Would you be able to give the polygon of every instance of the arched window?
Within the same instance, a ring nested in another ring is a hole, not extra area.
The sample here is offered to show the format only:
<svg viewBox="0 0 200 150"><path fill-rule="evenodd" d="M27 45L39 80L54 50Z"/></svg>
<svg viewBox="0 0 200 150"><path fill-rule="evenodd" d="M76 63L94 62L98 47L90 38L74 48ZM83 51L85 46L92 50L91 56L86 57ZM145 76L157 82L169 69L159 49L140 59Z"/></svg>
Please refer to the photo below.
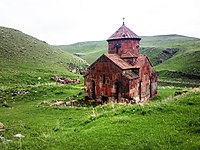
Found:
<svg viewBox="0 0 200 150"><path fill-rule="evenodd" d="M118 53L119 48L121 47L120 44L116 43L118 44L115 44L116 53Z"/></svg>

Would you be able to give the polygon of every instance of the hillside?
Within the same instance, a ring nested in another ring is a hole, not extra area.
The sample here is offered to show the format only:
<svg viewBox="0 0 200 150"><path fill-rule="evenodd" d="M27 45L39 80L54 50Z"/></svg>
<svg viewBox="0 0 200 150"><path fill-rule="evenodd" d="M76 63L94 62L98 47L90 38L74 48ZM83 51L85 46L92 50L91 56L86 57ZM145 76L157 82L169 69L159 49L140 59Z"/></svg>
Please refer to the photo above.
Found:
<svg viewBox="0 0 200 150"><path fill-rule="evenodd" d="M45 82L50 79L53 75L74 75L67 70L72 67L77 68L84 67L86 64L86 62L78 57L63 51L50 45L43 41L41 41L35 38L25 34L17 30L3 27L0 27L0 62L1 60L0 67L0 85L10 85L15 84L19 86L21 84L34 84L38 82L38 78L41 78L40 82Z"/></svg>
<svg viewBox="0 0 200 150"><path fill-rule="evenodd" d="M147 48L147 47L151 47L153 49L146 51L148 50L144 50L143 53L147 53L154 61L155 66L154 69L158 71L159 71L161 77L166 77L190 79L200 79L200 49L200 39L187 37L178 35L170 35L166 36L156 36L151 38L151 39L148 37L144 37L143 40L142 47ZM174 55L173 54L171 58L165 60L161 63L159 64L155 64L155 59L158 59L158 55L159 57L161 53L168 49L175 49L176 51ZM155 52L154 49L158 49Z"/></svg>
<svg viewBox="0 0 200 150"><path fill-rule="evenodd" d="M88 63L92 63L93 62L100 56L104 53L107 53L107 42L105 41L91 41L87 42L83 42L77 43L70 45L65 45L55 46L58 47L63 50L76 55L82 58L88 62Z"/></svg>
<svg viewBox="0 0 200 150"><path fill-rule="evenodd" d="M200 39L178 35L161 35L159 36L146 36L142 37L141 43L141 47L140 52L148 55L154 65L154 69L159 71L161 77L175 77L192 78L199 79L200 69ZM71 53L76 54L87 61L87 62L91 63L104 53L107 53L107 41L96 41L94 42L87 42L77 43L70 45L66 45L58 46L63 50Z"/></svg>

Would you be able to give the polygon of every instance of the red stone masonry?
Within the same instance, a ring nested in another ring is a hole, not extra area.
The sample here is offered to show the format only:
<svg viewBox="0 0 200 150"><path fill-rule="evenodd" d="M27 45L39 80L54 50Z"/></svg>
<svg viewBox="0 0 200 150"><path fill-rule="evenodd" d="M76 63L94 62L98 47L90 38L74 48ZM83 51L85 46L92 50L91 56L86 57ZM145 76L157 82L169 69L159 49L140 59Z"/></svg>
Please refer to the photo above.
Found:
<svg viewBox="0 0 200 150"><path fill-rule="evenodd" d="M87 72L85 73L84 78L85 96L91 99L94 99L102 103L111 101L118 102L128 102L132 103L136 102L143 102L157 95L157 81L158 77L156 73L152 71L152 64L150 60L147 55L141 54L139 53L140 43L141 38L128 28L124 24L107 40L108 44L108 54L104 54L100 57L92 64L88 68Z"/></svg>

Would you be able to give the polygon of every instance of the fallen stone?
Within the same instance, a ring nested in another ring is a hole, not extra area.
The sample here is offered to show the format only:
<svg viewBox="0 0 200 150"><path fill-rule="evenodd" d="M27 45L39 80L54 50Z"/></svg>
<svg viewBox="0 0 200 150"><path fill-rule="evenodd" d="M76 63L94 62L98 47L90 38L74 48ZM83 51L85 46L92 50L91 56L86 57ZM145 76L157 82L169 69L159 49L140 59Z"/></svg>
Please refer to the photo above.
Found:
<svg viewBox="0 0 200 150"><path fill-rule="evenodd" d="M58 101L53 104L53 105L60 106L60 105L64 105L66 103L63 101Z"/></svg>
<svg viewBox="0 0 200 150"><path fill-rule="evenodd" d="M12 94L13 96L21 94L28 94L30 92L27 90L16 90L12 92Z"/></svg>
<svg viewBox="0 0 200 150"><path fill-rule="evenodd" d="M16 138L24 138L25 136L21 134L17 134L12 137Z"/></svg>
<svg viewBox="0 0 200 150"><path fill-rule="evenodd" d="M80 82L80 80L78 79L68 78L56 76L54 77L51 78L51 79L57 82L64 84L79 84Z"/></svg>

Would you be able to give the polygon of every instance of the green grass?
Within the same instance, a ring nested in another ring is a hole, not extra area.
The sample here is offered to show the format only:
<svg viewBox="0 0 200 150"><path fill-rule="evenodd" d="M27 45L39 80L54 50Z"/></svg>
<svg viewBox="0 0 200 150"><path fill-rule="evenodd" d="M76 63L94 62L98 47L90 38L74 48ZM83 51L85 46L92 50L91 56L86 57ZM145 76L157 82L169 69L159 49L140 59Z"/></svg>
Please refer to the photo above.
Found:
<svg viewBox="0 0 200 150"><path fill-rule="evenodd" d="M44 101L50 101L58 99L63 99L80 91L78 87L82 87L81 85L77 86L71 85L58 85L50 85L29 88L30 93L26 95L20 95L13 101L10 94L7 98L9 107L1 107L0 112L0 121L5 125L6 130L0 133L4 137L13 141L8 142L0 142L0 149L200 149L200 135L199 122L200 120L199 105L200 92L194 92L178 97L174 97L175 91L191 90L187 89L172 87L159 87L159 96L153 99L143 107L138 105L129 105L109 104L101 106L84 108L71 108L40 105ZM13 136L18 133L25 135L25 138L19 139L14 139ZM64 92L56 95L56 91L62 91ZM167 101L166 100L169 96L171 99ZM47 94L43 95L44 91Z"/></svg>
<svg viewBox="0 0 200 150"><path fill-rule="evenodd" d="M83 98L83 77L69 72L67 68L72 67L79 69L85 66L86 62L79 58L74 56L44 42L27 35L17 30L0 27L0 103L0 122L5 125L5 130L0 132L0 136L12 141L6 141L0 138L0 149L6 150L25 149L128 149L200 149L200 118L199 107L200 89L184 88L186 84L191 85L189 81L182 83L182 73L188 73L191 77L198 76L199 70L199 39L175 35L147 37L143 37L142 49L141 52L149 55L154 63L156 63L156 57L163 49L170 48L179 48L179 51L171 58L162 64L155 67L159 72L162 78L163 82L159 82L158 92L158 96L154 98L143 106L135 105L108 104L95 107L82 107L72 108L60 106L47 106L48 102L58 101L56 100L68 101L70 97L82 93L76 99ZM65 50L71 50L70 53L74 52L77 53L90 62L94 61L100 55L107 52L107 45L104 40L99 42L87 42L79 43L69 46L60 46ZM60 75L68 77L79 78L82 82L77 85L63 85L50 80L51 76ZM15 90L29 90L28 94L15 94ZM23 139L16 139L12 136L19 133L25 136ZM190 91L183 95L175 96L175 92L182 92L184 91ZM167 86L160 86L166 84L166 80L168 85L182 86L181 87ZM177 75L176 79L172 77ZM200 79L196 79L194 83Z"/></svg>
<svg viewBox="0 0 200 150"><path fill-rule="evenodd" d="M75 75L68 71L69 67L73 67L77 69L85 67L86 62L78 57L63 51L50 45L43 41L41 41L35 38L25 34L17 30L3 27L0 27L0 82L0 86L10 86L17 85L15 86L23 85L36 84L39 82L45 83L50 82L50 78L56 75L73 76ZM42 77L40 81L38 81L38 77Z"/></svg>

